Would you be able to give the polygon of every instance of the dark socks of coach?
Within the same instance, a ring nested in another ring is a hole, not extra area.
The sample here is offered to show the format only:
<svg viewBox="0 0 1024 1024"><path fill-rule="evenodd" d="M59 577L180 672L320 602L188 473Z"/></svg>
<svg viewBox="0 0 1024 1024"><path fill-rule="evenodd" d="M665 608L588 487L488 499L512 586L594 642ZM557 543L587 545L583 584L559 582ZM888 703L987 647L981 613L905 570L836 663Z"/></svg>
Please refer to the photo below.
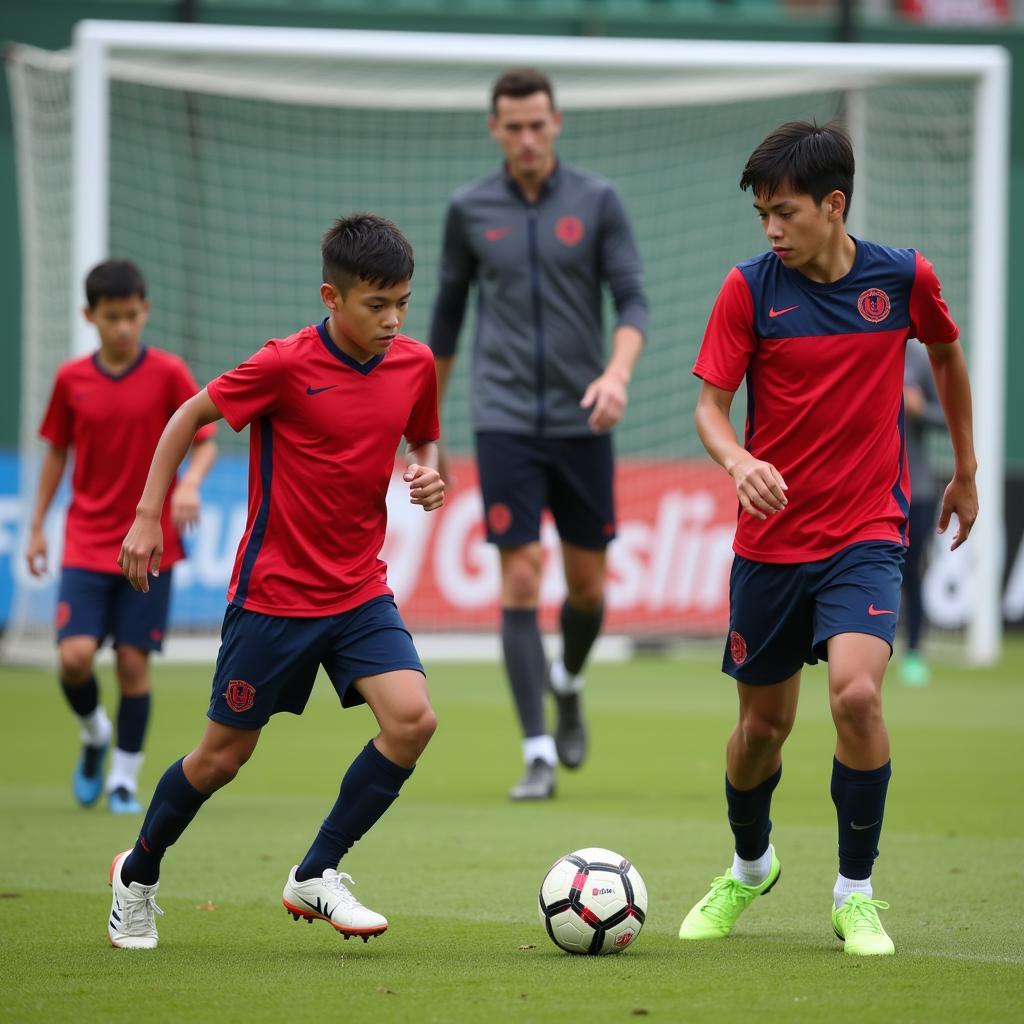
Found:
<svg viewBox="0 0 1024 1024"><path fill-rule="evenodd" d="M95 675L90 675L89 679L83 684L71 684L62 677L59 681L68 704L76 715L82 718L89 716L96 710L99 700L98 684Z"/></svg>
<svg viewBox="0 0 1024 1024"><path fill-rule="evenodd" d="M402 786L414 770L396 764L379 752L371 740L353 761L342 780L337 801L324 821L316 838L296 871L296 880L302 881L321 876L326 869L336 869L341 859L354 843L366 833L386 811L398 796Z"/></svg>
<svg viewBox="0 0 1024 1024"><path fill-rule="evenodd" d="M117 716L117 747L127 753L137 753L141 752L151 709L151 695L147 693L141 696L131 697L122 695Z"/></svg>
<svg viewBox="0 0 1024 1024"><path fill-rule="evenodd" d="M547 733L544 715L544 694L546 683L547 668L536 609L505 608L502 612L502 642L505 666L524 737L542 736Z"/></svg>
<svg viewBox="0 0 1024 1024"><path fill-rule="evenodd" d="M837 812L839 849L839 873L848 879L865 879L870 877L874 861L877 857L888 783L891 777L891 760L875 770L861 771L849 768L834 758L831 785L831 796Z"/></svg>
<svg viewBox="0 0 1024 1024"><path fill-rule="evenodd" d="M125 885L135 882L145 885L152 885L158 880L161 860L165 852L183 833L208 797L194 788L186 777L183 768L183 759L179 759L166 770L156 787L138 838L132 851L122 864L121 877Z"/></svg>
<svg viewBox="0 0 1024 1024"><path fill-rule="evenodd" d="M751 790L736 790L726 775L725 786L729 823L735 838L735 851L742 860L755 860L761 857L768 848L771 829L770 810L772 793L780 782L782 769L780 764L779 770Z"/></svg>
<svg viewBox="0 0 1024 1024"><path fill-rule="evenodd" d="M595 611L585 611L575 608L567 598L561 607L560 622L563 641L563 663L569 675L576 675L581 672L593 645L600 631L603 620L604 606L600 605Z"/></svg>

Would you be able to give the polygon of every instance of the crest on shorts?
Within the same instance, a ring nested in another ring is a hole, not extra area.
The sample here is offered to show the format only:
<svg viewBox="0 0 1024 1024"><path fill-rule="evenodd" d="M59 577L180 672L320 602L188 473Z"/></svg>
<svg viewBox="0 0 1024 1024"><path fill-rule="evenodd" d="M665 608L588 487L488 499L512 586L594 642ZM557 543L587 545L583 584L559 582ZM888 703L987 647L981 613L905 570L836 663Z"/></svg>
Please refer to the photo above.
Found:
<svg viewBox="0 0 1024 1024"><path fill-rule="evenodd" d="M889 315L891 308L891 302L886 292L878 288L869 288L862 292L858 298L857 305L860 315L867 321L873 323L881 322Z"/></svg>
<svg viewBox="0 0 1024 1024"><path fill-rule="evenodd" d="M506 504L498 502L490 505L487 511L487 517L488 525L492 533L497 534L502 534L506 532L512 524L512 512Z"/></svg>
<svg viewBox="0 0 1024 1024"><path fill-rule="evenodd" d="M61 630L69 623L71 616L71 604L65 601L60 601L57 606L56 611L56 629Z"/></svg>
<svg viewBox="0 0 1024 1024"><path fill-rule="evenodd" d="M747 648L746 641L739 632L734 630L730 632L729 639L730 654L734 663L738 665L745 661L748 653Z"/></svg>
<svg viewBox="0 0 1024 1024"><path fill-rule="evenodd" d="M225 692L225 699L230 708L237 713L242 713L253 707L255 695L255 686L244 680L234 679L229 682Z"/></svg>
<svg viewBox="0 0 1024 1024"><path fill-rule="evenodd" d="M584 235L584 226L582 220L575 216L563 216L555 223L555 233L558 240L567 246L573 246L579 243Z"/></svg>

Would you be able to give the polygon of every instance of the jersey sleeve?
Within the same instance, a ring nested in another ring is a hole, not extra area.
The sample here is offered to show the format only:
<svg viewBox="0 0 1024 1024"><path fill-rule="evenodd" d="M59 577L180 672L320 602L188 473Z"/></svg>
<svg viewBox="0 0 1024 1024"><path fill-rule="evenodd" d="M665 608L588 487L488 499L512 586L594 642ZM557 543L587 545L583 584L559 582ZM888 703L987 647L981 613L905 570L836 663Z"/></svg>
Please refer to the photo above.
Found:
<svg viewBox="0 0 1024 1024"><path fill-rule="evenodd" d="M256 419L275 412L281 394L284 371L277 345L271 340L265 346L236 368L221 375L206 385L209 396L232 428L237 432Z"/></svg>
<svg viewBox="0 0 1024 1024"><path fill-rule="evenodd" d="M602 212L601 253L602 272L611 290L617 314L617 325L634 327L646 336L649 323L649 309L643 286L641 259L625 206L617 190L611 186L605 194Z"/></svg>
<svg viewBox="0 0 1024 1024"><path fill-rule="evenodd" d="M39 436L57 447L67 447L73 442L73 411L70 404L66 379L63 373L58 372L44 417L39 430Z"/></svg>
<svg viewBox="0 0 1024 1024"><path fill-rule="evenodd" d="M171 379L170 395L171 407L168 414L171 415L185 402L196 395L199 390L198 384L184 361L174 361L174 372ZM194 443L204 441L215 435L216 425L211 423L200 428L195 437Z"/></svg>
<svg viewBox="0 0 1024 1024"><path fill-rule="evenodd" d="M438 410L436 377L432 359L425 364L425 369L421 376L418 396L410 412L403 434L410 446L439 440L440 432Z"/></svg>
<svg viewBox="0 0 1024 1024"><path fill-rule="evenodd" d="M438 357L450 357L454 355L465 312L469 288L477 270L477 261L469 242L458 205L454 200L449 207L445 223L437 294L433 310L429 335L429 346Z"/></svg>
<svg viewBox="0 0 1024 1024"><path fill-rule="evenodd" d="M957 325L952 319L941 293L941 285L932 265L921 253L917 251L915 276L910 298L911 335L926 344L948 344L958 340L959 332Z"/></svg>
<svg viewBox="0 0 1024 1024"><path fill-rule="evenodd" d="M693 370L694 374L710 384L734 393L744 378L750 358L756 347L757 338L754 331L753 302L749 287L740 270L734 267L727 276L715 302Z"/></svg>

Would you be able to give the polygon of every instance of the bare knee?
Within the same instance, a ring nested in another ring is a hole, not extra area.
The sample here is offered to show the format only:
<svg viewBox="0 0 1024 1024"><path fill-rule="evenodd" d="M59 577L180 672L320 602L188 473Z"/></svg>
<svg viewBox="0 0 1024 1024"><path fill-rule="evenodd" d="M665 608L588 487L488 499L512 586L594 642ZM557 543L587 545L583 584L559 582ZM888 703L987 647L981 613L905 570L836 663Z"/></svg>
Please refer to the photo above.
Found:
<svg viewBox="0 0 1024 1024"><path fill-rule="evenodd" d="M568 599L573 608L585 614L593 614L599 611L603 604L604 596L604 584L603 577L572 581L568 586Z"/></svg>
<svg viewBox="0 0 1024 1024"><path fill-rule="evenodd" d="M184 767L190 783L201 792L208 794L218 790L232 781L251 755L251 749L238 748L228 746L210 750L201 746L186 757Z"/></svg>
<svg viewBox="0 0 1024 1024"><path fill-rule="evenodd" d="M87 683L93 672L93 664L97 646L95 641L91 638L73 638L61 642L59 646L59 661L61 677L67 683L73 685L83 685Z"/></svg>
<svg viewBox="0 0 1024 1024"><path fill-rule="evenodd" d="M149 673L149 661L147 652L135 647L118 647L116 664L118 681L123 695L129 697L141 696L149 692L150 688Z"/></svg>
<svg viewBox="0 0 1024 1024"><path fill-rule="evenodd" d="M502 552L502 598L505 606L515 608L528 608L535 607L539 598L541 571L541 559L539 545L532 545L526 548Z"/></svg>
<svg viewBox="0 0 1024 1024"><path fill-rule="evenodd" d="M382 726L382 734L389 749L401 754L401 763L411 764L415 762L426 747L436 730L437 724L436 714L429 703L425 703L412 708Z"/></svg>
<svg viewBox="0 0 1024 1024"><path fill-rule="evenodd" d="M782 711L775 712L763 709L745 709L740 721L740 731L744 744L749 752L762 755L773 753L781 749L793 726L793 717Z"/></svg>
<svg viewBox="0 0 1024 1024"><path fill-rule="evenodd" d="M837 729L841 734L860 737L871 735L880 727L882 720L881 694L878 687L870 677L866 676L854 678L834 691L830 699L832 715Z"/></svg>

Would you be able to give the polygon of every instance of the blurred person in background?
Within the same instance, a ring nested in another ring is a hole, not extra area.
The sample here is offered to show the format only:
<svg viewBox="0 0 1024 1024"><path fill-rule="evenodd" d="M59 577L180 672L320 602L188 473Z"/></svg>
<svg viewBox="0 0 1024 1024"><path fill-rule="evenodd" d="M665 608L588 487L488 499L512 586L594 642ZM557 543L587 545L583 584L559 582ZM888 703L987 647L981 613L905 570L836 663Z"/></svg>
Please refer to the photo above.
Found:
<svg viewBox="0 0 1024 1024"><path fill-rule="evenodd" d="M164 570L147 602L122 576L117 561L124 532L132 522L157 441L172 414L199 389L180 357L143 344L142 337L149 311L146 282L138 266L127 260L108 260L94 267L86 277L84 318L96 328L100 347L59 367L39 435L49 444L41 468L26 554L29 572L38 578L49 569L44 520L60 484L71 450L74 454L56 618L60 682L64 697L78 724L83 746L72 780L73 795L81 806L95 805L103 793L103 766L112 738L117 740L106 779L108 807L114 813L141 813L136 793L151 708L150 653L161 650L168 620L173 565L185 557L179 533L197 523L200 511L199 486L217 457L212 426L206 426L195 436L188 468L170 487L160 513L167 542ZM109 635L115 647L115 670L120 692L116 734L101 702L94 667L97 651Z"/></svg>
<svg viewBox="0 0 1024 1024"><path fill-rule="evenodd" d="M628 386L643 346L648 317L639 256L623 200L611 181L559 161L554 147L563 127L548 78L534 69L504 72L493 86L489 131L504 156L503 167L455 192L446 216L439 286L429 338L436 365L439 399L443 403L471 283L476 286L478 302L471 366L472 419L488 541L499 548L502 586L502 641L506 671L522 730L525 775L509 794L512 800L547 799L554 795L556 762L577 769L587 754L587 734L581 706L584 667L603 622L606 550L615 535L612 430L626 411ZM541 515L548 507L558 530L568 594L561 608L562 655L548 668L537 618L542 570ZM606 353L602 309L604 285L610 289L616 313L610 358ZM554 694L558 721L552 737L544 721L545 688Z"/></svg>

